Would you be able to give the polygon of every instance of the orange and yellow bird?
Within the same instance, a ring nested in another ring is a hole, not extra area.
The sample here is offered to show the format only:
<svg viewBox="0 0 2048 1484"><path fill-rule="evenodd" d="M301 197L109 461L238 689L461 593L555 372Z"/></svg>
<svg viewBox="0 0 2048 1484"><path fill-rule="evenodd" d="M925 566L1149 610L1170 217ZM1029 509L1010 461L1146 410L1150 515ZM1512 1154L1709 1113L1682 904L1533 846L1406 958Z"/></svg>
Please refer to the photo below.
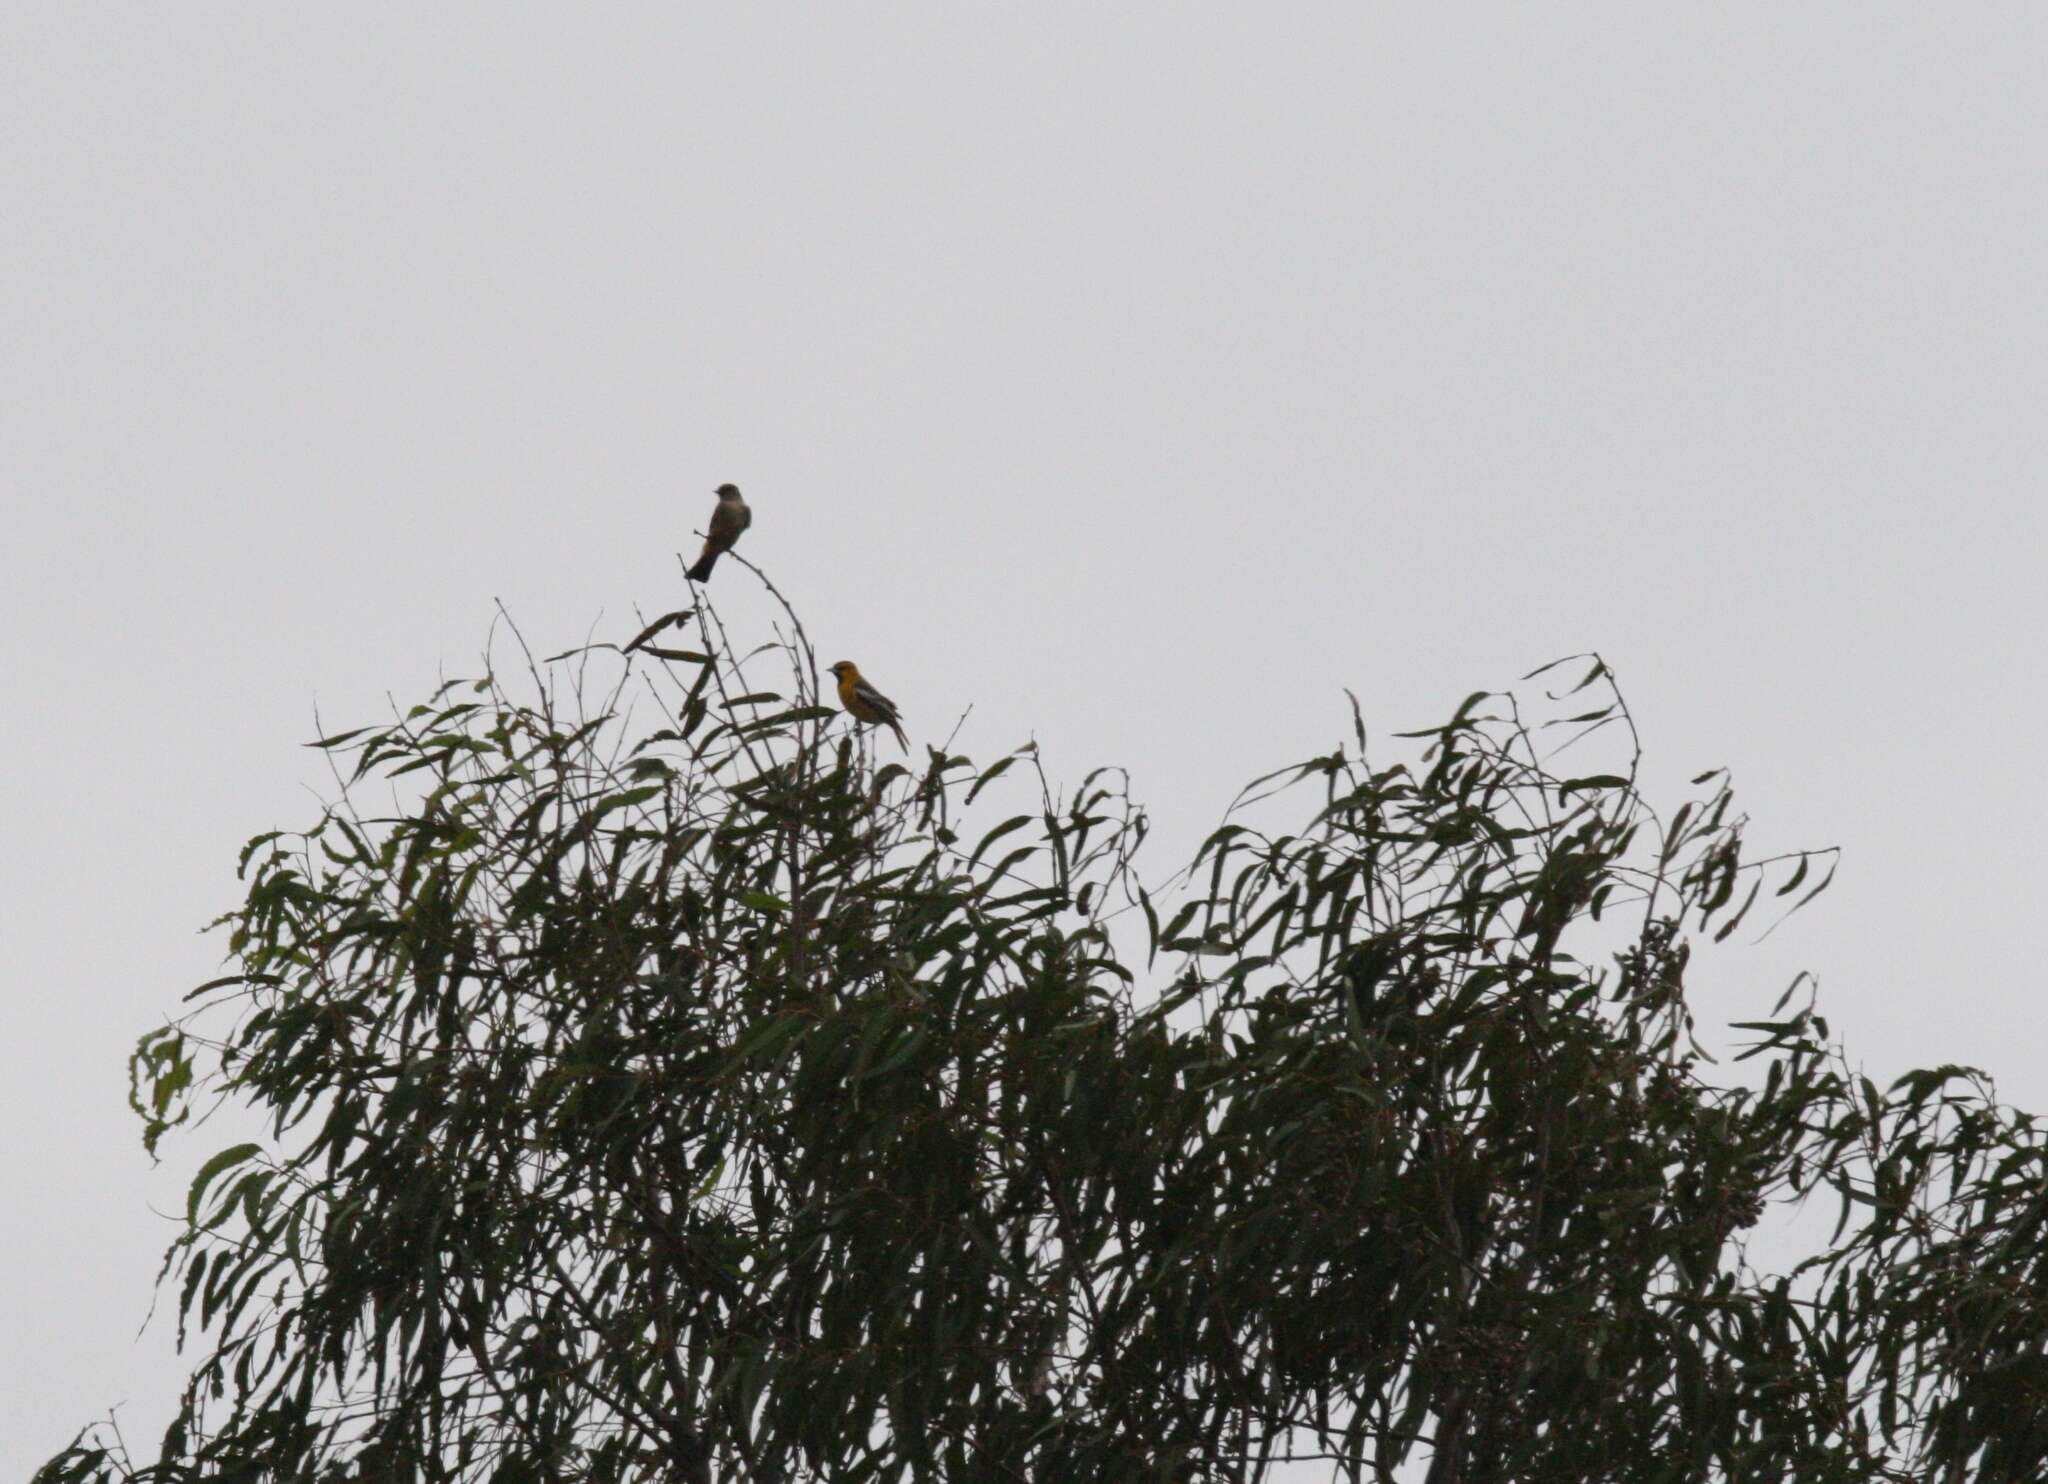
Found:
<svg viewBox="0 0 2048 1484"><path fill-rule="evenodd" d="M900 724L900 713L896 704L869 684L852 661L838 661L828 668L837 680L837 691L842 707L859 722L870 725L878 723L887 725L904 751L908 750L907 739Z"/></svg>
<svg viewBox="0 0 2048 1484"><path fill-rule="evenodd" d="M716 489L718 501L710 521L705 542L698 561L686 572L690 580L701 583L707 581L719 556L731 548L751 523L751 511L736 485L727 482Z"/></svg>

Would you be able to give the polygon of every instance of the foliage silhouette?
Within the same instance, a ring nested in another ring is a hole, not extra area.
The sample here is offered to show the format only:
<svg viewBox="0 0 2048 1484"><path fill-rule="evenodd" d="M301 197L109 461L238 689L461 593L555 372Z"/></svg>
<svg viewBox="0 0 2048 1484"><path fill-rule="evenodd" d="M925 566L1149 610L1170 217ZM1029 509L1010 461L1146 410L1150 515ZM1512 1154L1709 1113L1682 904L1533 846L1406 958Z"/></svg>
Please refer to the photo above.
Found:
<svg viewBox="0 0 2048 1484"><path fill-rule="evenodd" d="M1709 1081L1685 995L1693 944L1823 889L1832 854L1751 857L1723 774L1662 820L1638 793L1635 727L1603 662L1581 656L1559 694L1477 695L1376 767L1356 707L1350 744L1258 781L1178 878L1154 891L1133 867L1147 825L1115 770L1056 791L1031 747L981 768L943 748L881 767L819 696L816 659L792 612L772 643L741 657L705 605L658 619L635 638L450 684L391 723L323 738L339 788L310 830L259 836L241 855L246 899L224 918L233 972L194 991L191 1015L141 1038L132 1074L150 1148L208 1094L261 1109L269 1132L206 1161L164 1270L196 1368L154 1462L90 1428L40 1471L42 1484L91 1479L1262 1480L1303 1459L1348 1480L2028 1479L2045 1467L2044 1163L2039 1131L1963 1068L1913 1072L1885 1091L1850 1073L1796 983L1746 1048L1755 1078ZM1769 1207L1836 1194L1841 1223L1794 1264L1759 1270L1744 1236ZM1559 762L1606 746L1615 771L1571 776Z"/></svg>

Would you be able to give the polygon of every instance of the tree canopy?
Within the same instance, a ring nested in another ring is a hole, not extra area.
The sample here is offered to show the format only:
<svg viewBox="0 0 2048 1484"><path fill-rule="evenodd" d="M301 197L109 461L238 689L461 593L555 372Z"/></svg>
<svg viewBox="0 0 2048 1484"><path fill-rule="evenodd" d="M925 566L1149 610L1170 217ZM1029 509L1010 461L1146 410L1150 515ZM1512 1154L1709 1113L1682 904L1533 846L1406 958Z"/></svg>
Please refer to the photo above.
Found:
<svg viewBox="0 0 2048 1484"><path fill-rule="evenodd" d="M2048 1466L2048 1176L2040 1131L1969 1069L1940 1065L1880 1086L1854 1073L1799 983L1718 1063L1698 1043L1686 985L1692 955L1820 891L1831 853L1755 854L1724 773L1663 812L1642 795L1635 725L1605 663L1586 656L1462 703L1442 725L1378 740L1353 710L1346 743L1257 781L1175 876L1140 871L1146 816L1116 769L1064 787L1030 746L983 765L936 745L890 761L820 697L817 661L794 614L745 654L702 602L619 644L534 661L507 624L483 671L384 723L319 739L337 783L317 821L248 842L241 904L222 918L231 972L192 991L190 1014L141 1038L132 1068L149 1148L214 1097L260 1112L266 1133L206 1158L163 1271L192 1375L154 1457L88 1427L38 1480L1006 1480L2035 1480ZM1835 1223L1780 1219L1817 1196Z"/></svg>

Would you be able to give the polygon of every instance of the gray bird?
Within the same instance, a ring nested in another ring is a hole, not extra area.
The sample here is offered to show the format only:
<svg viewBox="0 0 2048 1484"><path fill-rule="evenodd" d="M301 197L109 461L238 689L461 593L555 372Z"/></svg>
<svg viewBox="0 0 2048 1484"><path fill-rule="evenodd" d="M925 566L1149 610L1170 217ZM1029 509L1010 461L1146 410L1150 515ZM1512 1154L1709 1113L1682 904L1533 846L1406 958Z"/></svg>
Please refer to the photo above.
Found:
<svg viewBox="0 0 2048 1484"><path fill-rule="evenodd" d="M727 482L717 488L718 503L709 523L707 536L699 559L688 571L688 577L695 582L707 582L718 557L733 546L740 535L751 526L751 511L736 485Z"/></svg>

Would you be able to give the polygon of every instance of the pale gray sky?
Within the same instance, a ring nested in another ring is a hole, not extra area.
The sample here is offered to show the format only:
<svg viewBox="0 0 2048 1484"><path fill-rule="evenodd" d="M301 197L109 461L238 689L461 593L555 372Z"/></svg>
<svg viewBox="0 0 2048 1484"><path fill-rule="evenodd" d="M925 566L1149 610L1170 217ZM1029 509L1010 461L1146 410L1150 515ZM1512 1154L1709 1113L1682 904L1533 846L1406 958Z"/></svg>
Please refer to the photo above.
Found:
<svg viewBox="0 0 2048 1484"><path fill-rule="evenodd" d="M1158 819L1161 877L1246 777L1336 743L1350 686L1381 733L1439 720L1466 693L1593 646L1620 670L1663 781L1730 764L1762 842L1846 847L1836 890L1762 946L1710 959L1702 1015L1743 1019L1809 966L1835 1023L1874 1074L1945 1059L1986 1066L2014 1100L2048 1108L2038 954L2044 527L2048 366L2048 37L2023 5L830 7L112 6L13 1L0 11L0 627L5 1175L0 1475L19 1477L110 1403L152 1445L179 1379L162 1324L134 1343L172 1211L205 1132L151 1174L125 1106L124 1055L219 959L193 929L233 902L239 842L314 813L313 707L339 727L472 666L498 596L552 649L676 602L676 551L730 478L757 510L746 548L798 603L823 650L858 659L928 738L972 704L961 745L988 757L1034 734L1061 776L1121 762ZM719 596L743 627L766 612L733 582Z"/></svg>

